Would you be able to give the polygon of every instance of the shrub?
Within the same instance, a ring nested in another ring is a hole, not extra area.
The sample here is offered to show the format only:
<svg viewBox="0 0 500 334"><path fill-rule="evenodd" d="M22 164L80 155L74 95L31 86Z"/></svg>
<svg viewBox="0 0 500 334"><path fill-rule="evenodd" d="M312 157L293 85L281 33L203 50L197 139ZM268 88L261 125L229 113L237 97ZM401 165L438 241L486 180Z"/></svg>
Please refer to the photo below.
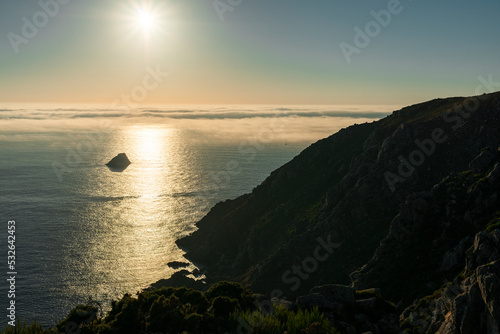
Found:
<svg viewBox="0 0 500 334"><path fill-rule="evenodd" d="M238 308L238 304L239 304L237 299L226 297L228 296L218 296L213 299L212 306L213 311L215 316L222 317L226 317L228 316Z"/></svg>
<svg viewBox="0 0 500 334"><path fill-rule="evenodd" d="M40 323L34 322L28 325L24 321L22 324L19 318L16 322L16 326L15 327L9 326L6 327L5 331L0 330L0 334L44 334L55 333L55 331L51 331L45 330L42 327Z"/></svg>
<svg viewBox="0 0 500 334"><path fill-rule="evenodd" d="M81 304L72 309L69 313L67 317L56 325L57 330L60 332L72 332L76 330L84 325L90 324L97 319L97 314L98 310L96 306L90 305L85 305Z"/></svg>
<svg viewBox="0 0 500 334"><path fill-rule="evenodd" d="M205 293L205 296L210 300L211 300L218 296L225 296L229 298L236 299L239 303L242 308L247 308L252 307L255 298L253 294L249 289L238 283L232 282L223 282L214 283Z"/></svg>
<svg viewBox="0 0 500 334"><path fill-rule="evenodd" d="M301 334L306 333L315 334L338 333L324 316L316 307L311 310L304 310L300 309L296 312L287 309L283 307L276 307L274 314L265 315L258 311L237 311L231 315L232 320L238 321L239 324L247 330L251 329L252 333L261 334L280 334L284 332L288 334Z"/></svg>
<svg viewBox="0 0 500 334"><path fill-rule="evenodd" d="M179 332L182 328L184 320L184 317L179 307L180 303L179 299L174 294L167 298L161 295L152 305L148 315L146 329L153 332L165 332L165 330L175 332Z"/></svg>
<svg viewBox="0 0 500 334"><path fill-rule="evenodd" d="M142 325L140 320L139 313L139 304L138 299L132 298L130 294L126 294L119 302L112 302L112 308L105 320L103 321L113 328L113 333L118 333L129 334L138 333Z"/></svg>

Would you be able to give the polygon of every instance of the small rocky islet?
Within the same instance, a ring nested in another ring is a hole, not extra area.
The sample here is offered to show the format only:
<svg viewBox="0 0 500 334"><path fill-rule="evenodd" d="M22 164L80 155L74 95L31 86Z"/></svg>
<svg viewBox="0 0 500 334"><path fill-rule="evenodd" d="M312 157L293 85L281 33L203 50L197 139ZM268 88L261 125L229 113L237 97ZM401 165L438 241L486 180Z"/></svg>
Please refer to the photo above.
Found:
<svg viewBox="0 0 500 334"><path fill-rule="evenodd" d="M109 161L109 162L105 164L110 168L112 168L119 169L128 167L131 163L131 161L130 161L125 153L120 153Z"/></svg>

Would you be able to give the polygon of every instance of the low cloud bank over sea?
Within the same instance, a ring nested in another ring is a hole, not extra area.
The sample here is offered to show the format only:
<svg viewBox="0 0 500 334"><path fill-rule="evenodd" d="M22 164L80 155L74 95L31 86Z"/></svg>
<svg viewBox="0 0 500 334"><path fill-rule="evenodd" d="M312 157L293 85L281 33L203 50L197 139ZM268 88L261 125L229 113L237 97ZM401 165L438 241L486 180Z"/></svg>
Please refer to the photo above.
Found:
<svg viewBox="0 0 500 334"><path fill-rule="evenodd" d="M315 141L330 135L344 127L357 123L370 122L385 117L400 106L353 106L266 106L262 105L214 106L150 106L132 109L124 108L112 108L100 105L65 105L7 105L0 108L0 125L2 129L0 141L25 141L31 135L54 132L83 132L110 131L118 127L133 125L167 127L192 131L197 134L193 138L209 137L213 140L232 140L251 135L264 128L280 127L282 129L277 136L273 136L273 140L292 142Z"/></svg>

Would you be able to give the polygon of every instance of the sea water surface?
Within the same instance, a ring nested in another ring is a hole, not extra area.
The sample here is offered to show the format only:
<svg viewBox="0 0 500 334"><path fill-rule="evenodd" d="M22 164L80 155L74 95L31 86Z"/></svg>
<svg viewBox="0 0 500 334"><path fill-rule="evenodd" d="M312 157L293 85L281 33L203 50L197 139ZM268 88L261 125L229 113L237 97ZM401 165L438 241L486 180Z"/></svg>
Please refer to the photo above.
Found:
<svg viewBox="0 0 500 334"><path fill-rule="evenodd" d="M0 309L5 310L10 300L7 296L7 221L16 221L16 316L21 319L41 321L45 326L51 326L63 318L71 308L91 298L100 302L108 309L111 301L119 299L125 293L134 294L157 280L169 277L176 271L166 265L171 261L185 261L183 252L174 244L177 239L194 231L196 222L218 201L248 193L274 170L287 162L312 143L349 125L377 119L396 109L392 106L373 107L337 106L331 107L215 106L150 107L137 110L116 110L98 106L17 106L5 106L0 112L0 237L2 241L2 293ZM104 164L123 151L133 163L121 173L110 170ZM5 326L7 319L3 314L0 325ZM188 269L196 268L192 263Z"/></svg>

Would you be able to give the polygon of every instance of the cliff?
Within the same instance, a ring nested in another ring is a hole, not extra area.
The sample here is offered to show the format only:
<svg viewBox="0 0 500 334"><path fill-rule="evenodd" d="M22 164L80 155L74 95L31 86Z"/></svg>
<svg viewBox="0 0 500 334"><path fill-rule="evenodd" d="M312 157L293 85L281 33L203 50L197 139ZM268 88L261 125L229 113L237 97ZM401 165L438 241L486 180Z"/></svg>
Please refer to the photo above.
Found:
<svg viewBox="0 0 500 334"><path fill-rule="evenodd" d="M393 301L402 309L432 293L446 282L455 281L458 274L471 277L473 271L485 272L479 265L465 269L466 250L474 246L476 234L484 232L495 218L500 208L498 196L498 148L500 144L500 92L476 97L438 99L404 108L381 120L368 124L354 125L312 145L287 164L275 171L249 194L217 204L197 225L198 230L191 235L178 241L178 245L186 251L189 259L202 265L207 277L233 279L247 284L257 291L294 300L298 296L307 295L313 287L332 283L351 285L356 289L380 288L384 297ZM482 281L477 272L470 282Z"/></svg>

